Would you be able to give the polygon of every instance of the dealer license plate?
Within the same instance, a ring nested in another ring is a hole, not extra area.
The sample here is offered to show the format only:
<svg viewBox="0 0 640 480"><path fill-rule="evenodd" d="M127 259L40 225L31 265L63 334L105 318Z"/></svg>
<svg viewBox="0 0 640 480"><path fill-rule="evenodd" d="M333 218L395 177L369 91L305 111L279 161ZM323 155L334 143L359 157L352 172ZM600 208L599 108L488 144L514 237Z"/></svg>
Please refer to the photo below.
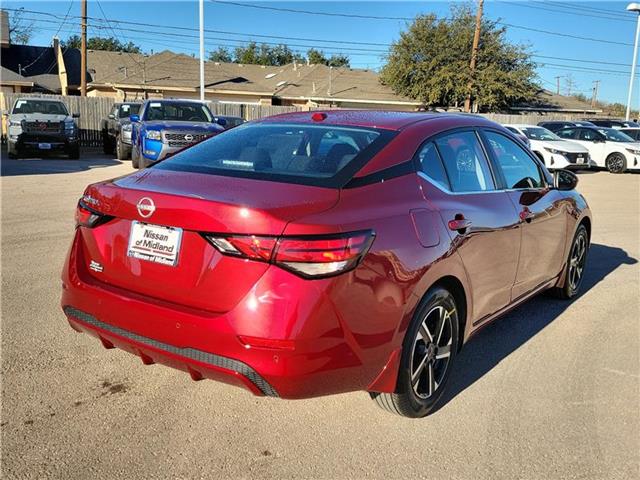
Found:
<svg viewBox="0 0 640 480"><path fill-rule="evenodd" d="M51 148L51 144L49 143L39 143L38 146L39 149L44 150L50 150Z"/></svg>
<svg viewBox="0 0 640 480"><path fill-rule="evenodd" d="M582 157L577 157L576 163L577 162L579 164L583 164L584 162L584 158Z"/></svg>
<svg viewBox="0 0 640 480"><path fill-rule="evenodd" d="M160 226L133 221L131 227L127 255L136 258L156 263L172 266L177 265L182 233L182 228L177 228Z"/></svg>

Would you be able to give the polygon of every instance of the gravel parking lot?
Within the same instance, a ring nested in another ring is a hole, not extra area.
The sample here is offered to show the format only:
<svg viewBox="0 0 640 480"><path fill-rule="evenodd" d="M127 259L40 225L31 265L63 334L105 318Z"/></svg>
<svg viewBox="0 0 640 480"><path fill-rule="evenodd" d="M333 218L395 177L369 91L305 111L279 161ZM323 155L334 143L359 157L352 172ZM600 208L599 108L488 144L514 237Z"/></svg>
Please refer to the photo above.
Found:
<svg viewBox="0 0 640 480"><path fill-rule="evenodd" d="M213 382L193 382L188 375L157 365L146 367L137 358L118 350L105 350L94 338L71 331L59 306L60 270L72 236L74 207L86 184L132 172L130 165L99 154L85 154L82 160L8 160L2 155L2 478L328 478L455 478L459 479L640 478L640 174L611 175L605 172L580 174L579 190L587 196L594 214L593 239L582 296L570 304L541 295L484 330L463 350L441 409L422 421L402 419L379 410L364 392L300 401L257 398L242 390Z"/></svg>

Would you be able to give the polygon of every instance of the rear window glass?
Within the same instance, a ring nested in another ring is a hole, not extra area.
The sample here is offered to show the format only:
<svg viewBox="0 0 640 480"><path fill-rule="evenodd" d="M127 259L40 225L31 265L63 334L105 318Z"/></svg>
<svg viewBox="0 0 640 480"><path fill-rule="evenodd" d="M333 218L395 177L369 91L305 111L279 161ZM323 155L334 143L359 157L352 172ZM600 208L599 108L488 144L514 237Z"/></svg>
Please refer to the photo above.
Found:
<svg viewBox="0 0 640 480"><path fill-rule="evenodd" d="M157 164L155 168L286 181L331 186L337 186L331 179L342 180L345 175L350 176L387 143L394 133L389 131L328 125L324 126L300 124L244 124L185 150Z"/></svg>

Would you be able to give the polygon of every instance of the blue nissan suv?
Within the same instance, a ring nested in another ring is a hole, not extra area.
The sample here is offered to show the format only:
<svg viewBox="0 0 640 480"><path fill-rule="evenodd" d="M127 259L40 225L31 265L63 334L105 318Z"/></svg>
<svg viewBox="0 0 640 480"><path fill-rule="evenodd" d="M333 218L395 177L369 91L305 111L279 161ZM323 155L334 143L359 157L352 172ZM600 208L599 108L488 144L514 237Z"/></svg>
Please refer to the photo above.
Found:
<svg viewBox="0 0 640 480"><path fill-rule="evenodd" d="M224 120L215 118L205 103L191 100L154 100L146 100L140 109L139 114L130 116L132 127L131 137L132 145L132 164L134 168L144 168L184 148L224 131Z"/></svg>

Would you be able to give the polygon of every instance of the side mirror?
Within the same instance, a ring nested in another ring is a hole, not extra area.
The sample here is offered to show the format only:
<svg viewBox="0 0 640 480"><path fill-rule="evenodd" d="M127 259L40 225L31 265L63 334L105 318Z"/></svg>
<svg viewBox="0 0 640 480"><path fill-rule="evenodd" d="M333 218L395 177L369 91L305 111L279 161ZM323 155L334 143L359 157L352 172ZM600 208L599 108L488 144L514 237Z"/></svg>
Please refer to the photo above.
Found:
<svg viewBox="0 0 640 480"><path fill-rule="evenodd" d="M111 113L111 114L108 115L108 118L111 119L115 119L115 115Z"/></svg>
<svg viewBox="0 0 640 480"><path fill-rule="evenodd" d="M140 121L140 116L137 114L133 114L132 116L131 114L129 118L131 122L136 123Z"/></svg>
<svg viewBox="0 0 640 480"><path fill-rule="evenodd" d="M566 191L575 189L578 183L578 177L573 172L566 170L556 170L553 175L554 183L554 188L561 191Z"/></svg>
<svg viewBox="0 0 640 480"><path fill-rule="evenodd" d="M215 117L214 120L214 122L223 127L224 127L228 124L227 123L226 119L217 117Z"/></svg>
<svg viewBox="0 0 640 480"><path fill-rule="evenodd" d="M72 116L72 118L80 118L80 113L73 113Z"/></svg>

